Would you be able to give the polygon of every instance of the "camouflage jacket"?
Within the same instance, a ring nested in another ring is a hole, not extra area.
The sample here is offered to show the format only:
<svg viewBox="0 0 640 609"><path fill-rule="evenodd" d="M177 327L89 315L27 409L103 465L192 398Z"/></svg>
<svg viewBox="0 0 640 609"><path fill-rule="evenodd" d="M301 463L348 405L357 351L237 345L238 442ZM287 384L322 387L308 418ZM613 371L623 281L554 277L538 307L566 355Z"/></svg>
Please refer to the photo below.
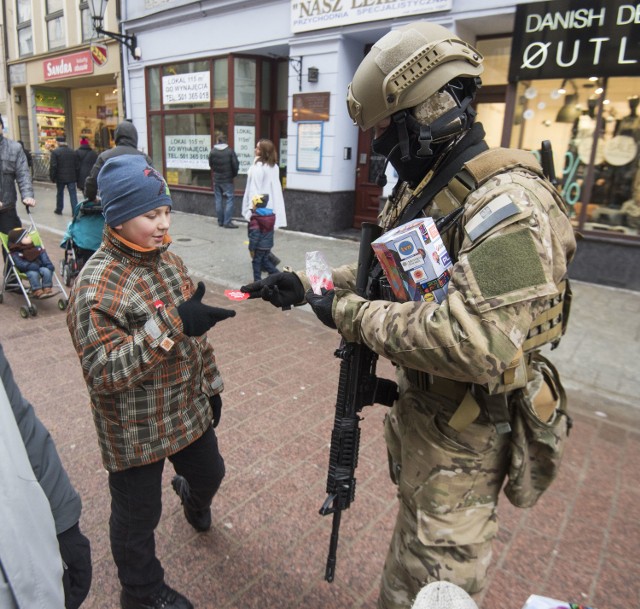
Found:
<svg viewBox="0 0 640 609"><path fill-rule="evenodd" d="M194 288L181 259L167 251L168 244L157 250L143 251L130 247L106 227L102 245L83 268L76 280L69 302L67 322L89 391L103 462L107 470L113 472L153 462L177 452L200 437L211 423L212 415L208 397L222 391L223 386L212 347L205 336L192 338L185 335L176 307L192 296Z"/></svg>
<svg viewBox="0 0 640 609"><path fill-rule="evenodd" d="M549 298L557 292L557 284L566 276L567 266L575 251L574 234L561 199L539 171L516 166L504 171L499 171L466 197L458 238L444 241L456 262L452 270L447 297L442 303L367 301L354 294L355 267L342 267L333 271L336 294L333 305L333 316L339 331L349 341L364 342L374 351L398 365L454 380L488 385L494 392L504 370L519 357L533 319L548 306ZM388 215L397 213L396 206L406 204L406 199L389 202L379 218L381 226L387 226ZM498 209L507 208L507 216L492 224L491 215ZM532 155L530 166L538 164Z"/></svg>

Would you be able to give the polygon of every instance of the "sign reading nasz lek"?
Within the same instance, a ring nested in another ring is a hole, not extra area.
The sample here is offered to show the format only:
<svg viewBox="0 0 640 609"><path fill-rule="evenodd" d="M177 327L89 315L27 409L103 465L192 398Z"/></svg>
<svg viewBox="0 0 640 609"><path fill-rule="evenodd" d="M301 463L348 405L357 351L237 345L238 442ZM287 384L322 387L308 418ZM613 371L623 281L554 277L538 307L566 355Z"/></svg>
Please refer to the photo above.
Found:
<svg viewBox="0 0 640 609"><path fill-rule="evenodd" d="M569 78L599 76L637 76L640 70L640 4L625 2L621 0L555 0L517 5L509 74L509 82L534 79Z"/></svg>
<svg viewBox="0 0 640 609"><path fill-rule="evenodd" d="M292 32L296 33L365 22L409 16L448 10L452 9L452 0L291 0L291 24Z"/></svg>

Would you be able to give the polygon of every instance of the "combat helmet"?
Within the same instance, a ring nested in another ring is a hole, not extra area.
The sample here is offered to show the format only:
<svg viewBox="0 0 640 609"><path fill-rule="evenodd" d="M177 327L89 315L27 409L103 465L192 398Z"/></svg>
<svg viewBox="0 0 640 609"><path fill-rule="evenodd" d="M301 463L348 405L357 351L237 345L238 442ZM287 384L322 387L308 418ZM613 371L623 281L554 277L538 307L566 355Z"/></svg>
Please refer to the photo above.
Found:
<svg viewBox="0 0 640 609"><path fill-rule="evenodd" d="M362 130L367 130L382 120L401 110L411 108L430 97L452 80L462 77L476 78L483 72L481 53L439 24L423 21L417 21L388 33L375 43L358 68L348 89L347 102L349 115Z"/></svg>

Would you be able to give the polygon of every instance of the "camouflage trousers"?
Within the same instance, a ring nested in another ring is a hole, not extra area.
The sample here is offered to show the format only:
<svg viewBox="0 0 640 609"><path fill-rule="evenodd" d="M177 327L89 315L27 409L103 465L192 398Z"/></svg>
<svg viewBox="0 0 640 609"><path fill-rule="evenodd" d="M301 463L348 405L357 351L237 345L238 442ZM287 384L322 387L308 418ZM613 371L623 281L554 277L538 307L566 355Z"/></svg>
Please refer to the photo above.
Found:
<svg viewBox="0 0 640 609"><path fill-rule="evenodd" d="M498 530L496 509L497 501L508 467L509 449L509 434L499 435L488 421L479 419L459 433L447 425L457 406L453 401L410 385L401 381L401 396L385 419L385 435L389 456L390 474L398 489L400 508L384 568L378 605L379 609L408 609L419 591L426 583L439 580L451 581L473 595L482 590L491 558L491 542Z"/></svg>

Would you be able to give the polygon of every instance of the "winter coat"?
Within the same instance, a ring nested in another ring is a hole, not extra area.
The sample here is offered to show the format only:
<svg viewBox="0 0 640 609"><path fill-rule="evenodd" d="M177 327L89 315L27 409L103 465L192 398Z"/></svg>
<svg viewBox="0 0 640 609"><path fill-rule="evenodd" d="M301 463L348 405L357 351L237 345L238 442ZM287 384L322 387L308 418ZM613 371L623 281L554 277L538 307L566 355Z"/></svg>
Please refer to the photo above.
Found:
<svg viewBox="0 0 640 609"><path fill-rule="evenodd" d="M258 249L269 250L273 248L274 242L274 228L276 217L271 208L257 208L252 213L249 220L248 229L249 245L248 250L253 251Z"/></svg>
<svg viewBox="0 0 640 609"><path fill-rule="evenodd" d="M34 197L31 173L28 166L27 160L21 145L18 142L8 139L0 134L0 201L2 205L0 212L16 207L17 198L16 181L22 199Z"/></svg>
<svg viewBox="0 0 640 609"><path fill-rule="evenodd" d="M78 174L78 160L76 156L75 151L66 144L60 144L57 148L52 151L50 157L50 169L49 174L52 182L65 184L70 183L76 183Z"/></svg>
<svg viewBox="0 0 640 609"><path fill-rule="evenodd" d="M35 414L32 406L21 394L15 382L8 362L0 345L0 480L0 518L3 524L0 528L0 607L17 607L21 609L64 609L64 595L62 583L63 566L56 534L68 530L78 522L81 514L81 502L62 465L52 438Z"/></svg>
<svg viewBox="0 0 640 609"><path fill-rule="evenodd" d="M97 152L88 144L82 144L75 152L78 163L78 168L77 187L84 191L86 179L90 173L98 157Z"/></svg>
<svg viewBox="0 0 640 609"><path fill-rule="evenodd" d="M25 273L28 271L36 271L41 267L46 267L53 272L56 270L48 255L43 248L37 248L41 250L40 255L35 260L31 261L27 260L23 255L21 251L11 251L11 256L16 266L19 271Z"/></svg>
<svg viewBox="0 0 640 609"><path fill-rule="evenodd" d="M263 163L256 158L247 175L247 181L242 206L242 215L248 222L252 212L252 199L255 195L264 194L269 194L269 202L276 216L275 228L285 227L287 224L285 207L283 194L279 176L279 169L277 165L271 166Z"/></svg>
<svg viewBox="0 0 640 609"><path fill-rule="evenodd" d="M104 466L110 473L154 462L178 452L202 436L213 420L209 397L221 392L224 385L217 367L213 349L206 336L192 337L185 335L177 307L191 297L195 290L183 261L167 250L170 240L162 247L149 250L134 247L122 241L112 229L106 226L103 241L99 249L87 262L76 279L69 302L67 322L88 388Z"/></svg>
<svg viewBox="0 0 640 609"><path fill-rule="evenodd" d="M99 155L84 183L84 194L86 198L91 201L95 200L98 194L97 183L97 177L100 170L107 160L116 156L130 154L136 154L143 155L151 167L153 162L150 157L137 149L138 143L138 135L137 130L133 124L128 121L124 121L118 125L114 133L115 147L104 151Z"/></svg>
<svg viewBox="0 0 640 609"><path fill-rule="evenodd" d="M234 150L226 144L216 144L211 150L208 158L210 167L213 171L215 183L229 183L238 175L239 165L238 159Z"/></svg>

